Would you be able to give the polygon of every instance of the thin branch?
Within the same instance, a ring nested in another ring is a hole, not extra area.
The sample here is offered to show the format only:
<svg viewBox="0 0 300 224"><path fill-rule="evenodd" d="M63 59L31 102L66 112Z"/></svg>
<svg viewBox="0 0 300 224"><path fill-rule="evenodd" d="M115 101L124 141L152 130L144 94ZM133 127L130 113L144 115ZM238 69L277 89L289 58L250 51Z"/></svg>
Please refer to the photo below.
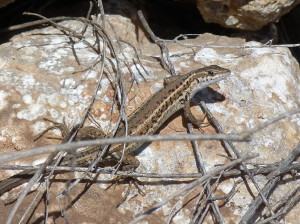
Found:
<svg viewBox="0 0 300 224"><path fill-rule="evenodd" d="M136 57L139 63L139 64L147 76L150 76L148 72L141 61L140 56L139 58L139 53L138 53L136 48L130 43L124 40L120 39L120 41L128 45L134 50L135 54ZM141 74L141 77L145 80L146 80L144 76Z"/></svg>
<svg viewBox="0 0 300 224"><path fill-rule="evenodd" d="M43 193L45 190L45 188L44 183L42 187L41 186L39 190L33 199L27 207L25 212L23 214L19 221L19 223L23 223L30 210L34 204L36 200L37 200L41 193Z"/></svg>
<svg viewBox="0 0 300 224"><path fill-rule="evenodd" d="M240 222L240 224L254 222L255 220L258 216L260 212L258 211L262 203L262 195L259 195L252 203L242 218ZM291 152L287 158L283 160L278 168L278 170L282 170L283 168L287 166L299 155L300 149L300 144L298 144L298 146ZM262 191L264 197L268 198L275 187L277 183L277 182L282 178L277 176L266 184Z"/></svg>
<svg viewBox="0 0 300 224"><path fill-rule="evenodd" d="M88 113L94 102L96 98L97 94L98 91L100 87L104 69L104 60L106 59L106 55L107 41L103 41L103 53L101 54L101 58L100 60L101 64L98 81L93 94L85 111L81 119L81 123L83 124L85 120L88 115ZM76 181L72 183L68 182L67 186L68 186L63 192L62 194L55 199L59 200L62 197L66 195L71 189L85 177L93 168L102 158L105 154L108 148L109 147L105 147L101 150L99 150L100 152L97 158L92 162L88 168ZM100 10L101 14L102 22L102 29L101 31L105 32L104 27L105 29L105 15L102 4L102 1L98 1L98 6ZM105 38L101 34L99 35L101 35L104 40ZM97 44L100 46L100 43Z"/></svg>
<svg viewBox="0 0 300 224"><path fill-rule="evenodd" d="M30 180L25 188L20 195L16 202L7 219L6 224L10 224L15 216L16 213L19 207L23 201L26 195L27 195L31 188L37 181L41 176L45 169L53 160L56 157L57 153L58 152L52 152L50 156L48 156L47 160L42 164ZM75 126L65 137L64 135L64 140L61 142L64 143L72 141L75 136L76 131L77 133L78 127L79 126Z"/></svg>
<svg viewBox="0 0 300 224"><path fill-rule="evenodd" d="M47 159L46 162L43 163L34 175L30 180L25 188L22 192L10 213L7 219L6 224L10 224L15 216L16 213L19 207L23 201L26 195L27 195L31 188L36 182L39 179L47 165L49 165L52 161L56 155L56 153L52 153Z"/></svg>
<svg viewBox="0 0 300 224"><path fill-rule="evenodd" d="M247 131L250 136L259 131L269 126L278 122L283 119L290 117L295 114L300 113L300 108L296 108L291 110L290 110L281 114L273 119L268 120L270 121L265 121L264 123L260 124L253 128L248 131Z"/></svg>
<svg viewBox="0 0 300 224"><path fill-rule="evenodd" d="M204 163L202 159L202 156L199 149L198 145L196 141L192 141L192 143L195 153L196 161L199 167L199 171L204 175L208 174L207 173L205 168ZM225 223L225 221L221 213L218 205L216 201L212 201L212 206L215 217L218 223ZM214 197L214 192L213 194L211 186L208 182L207 188L206 186L207 195L211 195L211 197ZM188 123L188 129L190 133L194 133L193 127L191 123Z"/></svg>
<svg viewBox="0 0 300 224"><path fill-rule="evenodd" d="M49 22L47 21L49 20L43 19L41 20L39 20L25 23L8 27L3 29L0 29L0 33L15 31L16 30L28 28L34 26L41 25ZM60 21L69 20L70 18L71 17L66 17L62 16L60 17L55 17L50 19L53 21Z"/></svg>
<svg viewBox="0 0 300 224"><path fill-rule="evenodd" d="M291 48L300 47L300 43L290 44L264 44L252 46L238 45L228 45L226 46L222 45L198 44L191 44L185 43L178 39L187 39L190 37L194 38L199 36L203 34L198 34L194 33L196 34L181 34L171 40L158 38L161 41L172 43L176 43L183 46L190 48L190 47L209 48L220 48L241 49L248 49L263 48L267 48L284 47ZM6 28L2 29L0 29L0 33L10 32L16 30L28 28L34 26L41 25L49 22L48 19L58 22L58 21L73 20L79 20L75 17L68 17L62 16L60 17L53 17L51 18L38 20L17 25L10 26ZM151 36L150 32L149 35ZM88 19L88 17L85 18ZM153 39L152 36L151 39Z"/></svg>
<svg viewBox="0 0 300 224"><path fill-rule="evenodd" d="M89 20L90 20L91 16L91 13L93 8L93 4L91 1L90 4L88 12L86 16L86 19ZM88 23L87 25L86 23L81 33L81 35L85 35L84 34L86 31L88 27Z"/></svg>
<svg viewBox="0 0 300 224"><path fill-rule="evenodd" d="M96 146L107 145L128 143L135 142L142 142L144 143L158 141L180 141L203 140L222 140L224 139L232 141L248 141L249 138L245 139L243 135L229 134L228 135L224 134L171 134L169 135L151 135L135 136L119 137L103 139L99 139L75 142L58 145L52 145L34 148L29 150L21 151L12 153L4 154L0 154L0 163L5 162L13 161L19 159L32 156L55 152L64 151L69 152L74 151L78 148L90 146Z"/></svg>
<svg viewBox="0 0 300 224"><path fill-rule="evenodd" d="M298 109L291 110L287 112L280 115L274 119L265 122L259 125L248 131L246 132L249 133L249 136L254 134L254 133L259 131L270 125L275 123L284 118L289 117L292 115L300 112L300 108L296 108ZM275 214L274 213L268 201L265 197L257 182L253 176L249 171L245 163L241 163L242 166L244 170L248 175L258 192L261 197L262 200L273 216ZM223 133L224 132L222 128L218 123L212 116L210 112L203 101L201 101L201 106L210 117L211 120L217 129L219 133ZM240 158L241 156L240 152L238 151L230 141L224 140L224 146L229 145L230 147L233 151L237 158Z"/></svg>
<svg viewBox="0 0 300 224"><path fill-rule="evenodd" d="M281 163L280 161L280 165L278 169L274 171L270 174L267 177L268 180L270 180L279 175L295 160L299 157L300 153L300 145L298 145Z"/></svg>
<svg viewBox="0 0 300 224"><path fill-rule="evenodd" d="M193 38L202 35L200 34L180 34L172 40L164 40L165 42L176 43L183 46L190 48L190 47L209 48L220 48L239 49L243 49L262 48L266 48L285 47L292 48L296 47L300 47L300 43L292 44L280 44L274 45L270 43L271 44L252 45L230 45L226 46L222 45L218 45L200 44L191 44L185 43L179 40L180 39L188 39L185 37L192 36Z"/></svg>
<svg viewBox="0 0 300 224"><path fill-rule="evenodd" d="M169 178L167 179L198 178L204 175L200 173L173 174L172 173L168 174L146 173L135 172L131 171L119 171L114 174L121 177L123 176L126 177L143 177L160 179L164 179ZM259 175L261 174L266 175L278 169L278 166L273 166L275 165L271 164L266 167L260 167L247 170L253 175ZM30 166L8 165L0 165L0 169L9 170L37 170L40 166ZM84 167L57 166L55 171L67 171L71 172L75 171L82 172L89 170L88 168ZM225 178L229 178L243 175L247 178L243 170L232 169L234 170L226 171L221 176ZM300 171L300 162L291 164L284 169L280 175L293 171ZM97 167L92 170L92 172L99 173L105 173L112 174L114 170L109 168L105 168ZM49 171L55 167L53 166L47 166L45 170Z"/></svg>
<svg viewBox="0 0 300 224"><path fill-rule="evenodd" d="M39 17L48 22L53 26L59 30L65 33L66 32L68 32L68 36L69 35L73 37L77 37L75 38L82 39L83 37L83 35L76 32L72 30L67 27L60 25L56 23L52 20L45 17L36 13L25 12L22 14L27 15L29 15Z"/></svg>
<svg viewBox="0 0 300 224"><path fill-rule="evenodd" d="M131 220L130 224L133 224L137 223L143 219L150 214L154 212L162 206L166 204L173 199L185 193L186 192L191 190L207 181L213 177L219 174L225 170L235 166L243 161L252 159L258 156L258 154L254 154L256 155L247 155L243 157L217 168L212 171L207 173L208 174L198 179L187 185L180 190L171 195L161 202L158 203L152 207L152 208L138 216L132 221Z"/></svg>
<svg viewBox="0 0 300 224"><path fill-rule="evenodd" d="M172 75L176 75L174 67L170 58L169 51L165 44L164 45L164 40L159 38L154 34L146 20L143 14L142 10L138 10L137 13L138 17L142 24L144 28L148 33L153 42L157 44L160 47L161 51L161 60L163 67L169 71ZM165 59L166 57L166 61Z"/></svg>
<svg viewBox="0 0 300 224"><path fill-rule="evenodd" d="M280 202L279 205L281 207L280 211L279 208L277 211L278 206L273 206L275 207L274 209L276 212L276 214L265 219L261 221L257 222L257 224L260 224L271 223L271 221L276 219L279 221L300 201L300 197L299 193L300 187L298 187L292 191L289 195L285 196L283 196L285 197L278 202ZM283 204L286 204L284 207Z"/></svg>

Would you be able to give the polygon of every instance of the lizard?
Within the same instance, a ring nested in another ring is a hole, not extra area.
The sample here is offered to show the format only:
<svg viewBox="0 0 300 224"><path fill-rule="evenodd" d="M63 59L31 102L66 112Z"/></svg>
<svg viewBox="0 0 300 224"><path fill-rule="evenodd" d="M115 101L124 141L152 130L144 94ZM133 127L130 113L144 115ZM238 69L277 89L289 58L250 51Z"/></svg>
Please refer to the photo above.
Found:
<svg viewBox="0 0 300 224"><path fill-rule="evenodd" d="M184 109L184 116L193 124L199 127L202 123L196 119L191 112L190 107L190 100L196 92L214 83L221 81L230 75L230 70L214 65L198 69L182 75L167 78L167 84L161 89L154 94L139 107L129 116L127 121L128 125L126 129L122 122L115 134L116 137L126 136L151 135L155 133L165 122L171 116L180 109ZM107 153L106 158L117 161L122 160L122 165L124 170L132 169L133 170L138 167L140 163L132 154L137 149L142 146L143 142L133 142L125 145L121 144L111 146ZM76 166L86 166L99 155L100 147L90 147L78 152L76 158ZM21 176L22 173L28 176L33 175L33 171L23 171L15 178L16 175L0 182L0 195L23 183ZM74 141L101 138L105 135L99 130L92 126L80 128ZM67 156L63 160L59 165L72 165L71 158ZM63 137L67 131L65 127L50 120L61 130Z"/></svg>

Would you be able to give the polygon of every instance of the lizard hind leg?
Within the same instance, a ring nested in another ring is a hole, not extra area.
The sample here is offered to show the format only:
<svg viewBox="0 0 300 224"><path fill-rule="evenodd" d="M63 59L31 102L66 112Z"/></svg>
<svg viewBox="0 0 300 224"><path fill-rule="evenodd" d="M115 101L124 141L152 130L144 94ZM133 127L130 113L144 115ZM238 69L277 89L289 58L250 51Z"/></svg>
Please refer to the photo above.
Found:
<svg viewBox="0 0 300 224"><path fill-rule="evenodd" d="M121 170L124 171L131 171L135 170L138 166L139 168L140 163L138 159L134 156L129 154L125 154L122 159L121 164Z"/></svg>
<svg viewBox="0 0 300 224"><path fill-rule="evenodd" d="M80 128L77 133L75 140L76 141L92 140L95 139L101 139L106 137L106 134L104 132L93 126L89 126L81 128Z"/></svg>
<svg viewBox="0 0 300 224"><path fill-rule="evenodd" d="M61 131L62 137L63 138L56 137L48 137L46 138L53 139L58 139L62 140L62 139L67 136L70 131L68 127L66 126L65 121L63 118L63 123L60 123L52 120L48 118L43 118L43 120L47 121L52 123L53 125L49 127L36 136L33 141L35 141L42 137L44 134L51 130L55 129L59 129Z"/></svg>

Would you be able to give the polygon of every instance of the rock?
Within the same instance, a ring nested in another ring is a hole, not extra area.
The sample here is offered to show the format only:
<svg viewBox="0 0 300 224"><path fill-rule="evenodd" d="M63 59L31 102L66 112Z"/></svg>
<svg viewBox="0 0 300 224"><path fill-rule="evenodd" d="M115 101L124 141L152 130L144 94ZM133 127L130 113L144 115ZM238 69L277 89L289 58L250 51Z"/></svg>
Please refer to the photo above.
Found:
<svg viewBox="0 0 300 224"><path fill-rule="evenodd" d="M43 138L36 143L31 140L49 125L41 117L48 117L58 121L65 119L67 124L71 126L77 123L93 94L101 64L99 62L92 71L84 71L98 58L98 53L83 41L77 41L73 46L80 65L75 60L70 39L54 28L48 27L41 29L33 30L14 37L11 41L0 46L0 120L1 124L0 141L1 153L15 152L49 144L56 144L60 142ZM232 70L232 76L203 91L208 107L227 133L237 133L245 131L296 107L299 103L299 66L287 48L274 48L262 47L258 42L246 42L242 39L204 34L195 39L182 41L181 43L193 45L193 48L175 44L169 44L170 55L177 74L182 74L200 67L216 64ZM129 197L117 210L115 207L127 189L121 184L104 192L109 176L101 174L96 181L102 185L93 184L86 192L82 192L87 183L82 183L69 193L69 200L74 202L67 212L71 222L81 222L94 223L100 220L104 223L115 223L123 219L127 223L137 214L150 208L156 203L166 198L186 185L186 179L173 182L140 178L145 184L142 188L146 195L142 197L135 188L130 192ZM144 34L130 19L116 15L106 15L107 19L114 25L119 36L136 47L142 62L149 74L148 76L137 64L136 55L130 46L123 44L123 55L119 54L128 98L126 110L130 113L162 86L162 79L170 74L161 68L159 48L148 40ZM259 157L251 162L272 163L283 160L299 141L299 115L289 119L285 119L255 134L251 142L234 143L241 154L252 153L260 153ZM187 142L155 142L142 149L137 156L141 163L137 171L162 174L173 173L198 173L191 144ZM93 116L108 133L111 128L110 120L117 121L117 108L114 102L114 93L115 73L113 69L115 60L108 51L105 71L95 103L90 112ZM245 186L241 185L229 203L219 209L226 222L238 223L253 198ZM208 172L214 169L217 164L229 163L229 159L220 155L226 155L222 145L217 141L203 141L199 143L201 153ZM50 187L50 219L56 220L60 210L54 198L65 189L65 184L56 180ZM189 219L193 210L195 192L178 202L179 206L189 202L174 218L179 223ZM164 134L187 132L181 115L173 117L159 133ZM175 203L170 203L146 219L150 223L161 223L166 221ZM280 186L272 197L272 206L292 188L298 185L296 181L292 180ZM228 193L239 177L220 182L216 196L223 196ZM66 21L59 24L76 31L82 30L84 24L74 21ZM45 156L19 160L12 163L26 165L40 163ZM300 207L295 207L285 218L285 222L296 223ZM44 218L44 208L40 204L31 218L31 222ZM12 206L4 206L1 201L0 208L2 212L0 223L3 223ZM94 43L93 30L90 26L85 34L85 40ZM27 196L20 210L19 216L32 200L34 195ZM208 45L226 46L240 45L240 48L213 48ZM1 180L17 172L1 171ZM260 187L266 182L265 176L257 176ZM205 133L215 133L214 127L210 126L203 129ZM193 111L196 116L202 117L199 107L194 107ZM115 42L114 33L107 27L110 38ZM3 196L3 200L17 191L15 190ZM249 180L254 195L258 193ZM139 81L139 85L132 83L134 77ZM144 81L141 74L149 81ZM67 176L57 176L62 179ZM61 207L64 201L59 201ZM127 69L131 67L132 73Z"/></svg>
<svg viewBox="0 0 300 224"><path fill-rule="evenodd" d="M225 27L244 30L259 30L264 26L272 22L276 22L284 15L300 3L299 0L256 0L252 1L248 0L230 0L232 1L224 0L197 0L197 6L203 17L206 22L213 23L217 23Z"/></svg>

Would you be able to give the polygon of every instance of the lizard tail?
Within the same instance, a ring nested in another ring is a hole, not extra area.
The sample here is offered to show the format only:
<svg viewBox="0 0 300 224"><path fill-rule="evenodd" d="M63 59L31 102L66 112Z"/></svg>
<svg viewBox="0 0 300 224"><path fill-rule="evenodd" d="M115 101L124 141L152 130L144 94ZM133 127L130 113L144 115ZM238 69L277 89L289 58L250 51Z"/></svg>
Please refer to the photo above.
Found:
<svg viewBox="0 0 300 224"><path fill-rule="evenodd" d="M29 170L25 171L23 171L15 175L0 182L0 196L18 186L19 186L24 183L28 182L29 179L34 175L35 171Z"/></svg>

